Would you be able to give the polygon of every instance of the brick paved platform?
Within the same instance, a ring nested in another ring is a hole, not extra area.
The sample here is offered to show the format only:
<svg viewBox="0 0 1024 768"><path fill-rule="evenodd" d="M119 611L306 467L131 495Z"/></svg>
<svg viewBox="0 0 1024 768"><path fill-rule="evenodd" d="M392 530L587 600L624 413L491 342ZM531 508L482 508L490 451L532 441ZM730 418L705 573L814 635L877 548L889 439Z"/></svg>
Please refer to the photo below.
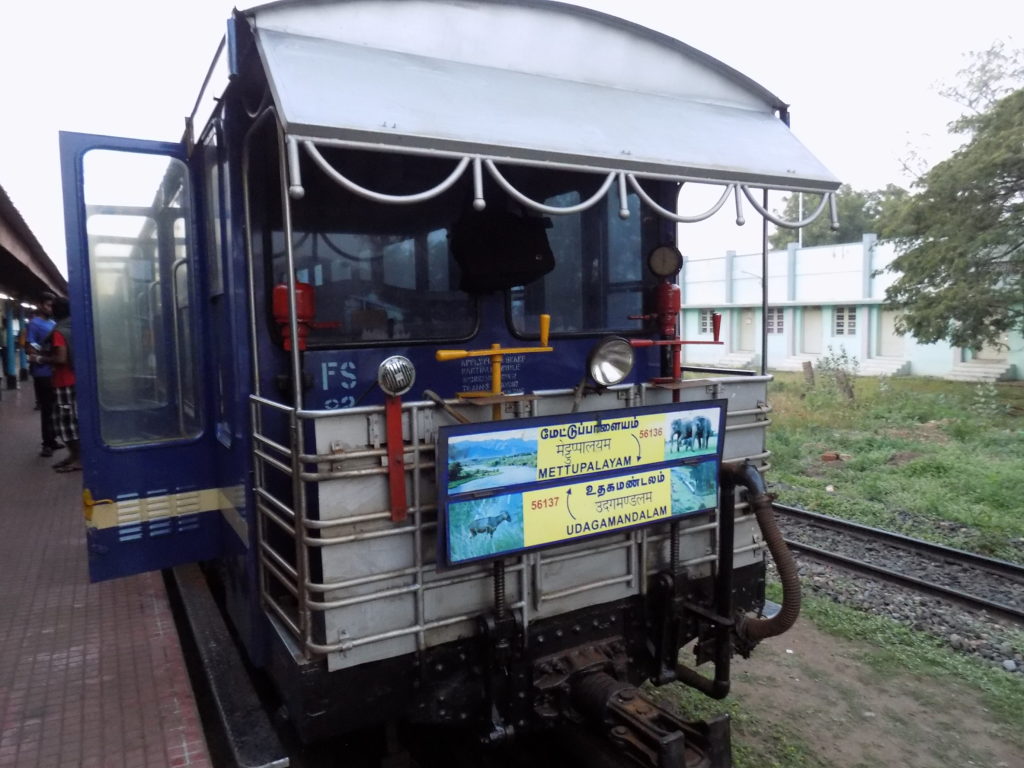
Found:
<svg viewBox="0 0 1024 768"><path fill-rule="evenodd" d="M209 768L211 763L162 579L153 573L97 584L89 584L81 507L81 473L56 474L50 466L63 452L50 459L38 457L40 434L31 385L17 391L5 390L0 405L0 700L0 768Z"/></svg>

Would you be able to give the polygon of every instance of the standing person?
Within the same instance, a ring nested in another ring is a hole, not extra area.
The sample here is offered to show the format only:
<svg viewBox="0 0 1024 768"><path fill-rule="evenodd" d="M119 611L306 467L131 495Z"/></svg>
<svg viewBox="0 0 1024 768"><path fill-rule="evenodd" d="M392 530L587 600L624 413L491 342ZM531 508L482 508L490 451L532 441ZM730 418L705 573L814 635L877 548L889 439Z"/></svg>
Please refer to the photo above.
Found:
<svg viewBox="0 0 1024 768"><path fill-rule="evenodd" d="M42 447L40 457L52 457L54 450L64 447L56 439L53 427L54 393L54 386L52 382L52 367L48 364L37 362L44 345L54 327L53 312L55 296L50 293L43 293L38 300L38 305L27 326L25 340L30 362L30 373L33 379L36 407L40 412Z"/></svg>
<svg viewBox="0 0 1024 768"><path fill-rule="evenodd" d="M54 433L63 439L70 454L63 460L53 465L58 472L69 472L81 470L75 379L70 316L66 309L66 303L62 302L57 312L57 321L48 338L46 351L43 356L43 361L53 366L52 379L55 397L55 404L52 411L52 420Z"/></svg>

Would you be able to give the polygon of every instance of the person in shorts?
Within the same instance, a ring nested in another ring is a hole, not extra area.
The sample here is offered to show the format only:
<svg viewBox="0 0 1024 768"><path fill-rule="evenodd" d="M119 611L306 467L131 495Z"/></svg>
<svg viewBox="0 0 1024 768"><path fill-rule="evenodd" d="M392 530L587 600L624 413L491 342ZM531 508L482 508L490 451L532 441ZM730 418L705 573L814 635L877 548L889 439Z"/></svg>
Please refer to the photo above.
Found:
<svg viewBox="0 0 1024 768"><path fill-rule="evenodd" d="M47 348L41 360L52 365L52 381L54 392L53 429L58 438L62 439L68 450L69 456L53 465L58 472L81 471L80 451L75 383L74 361L72 352L70 316L62 302L57 311L57 321L47 340Z"/></svg>

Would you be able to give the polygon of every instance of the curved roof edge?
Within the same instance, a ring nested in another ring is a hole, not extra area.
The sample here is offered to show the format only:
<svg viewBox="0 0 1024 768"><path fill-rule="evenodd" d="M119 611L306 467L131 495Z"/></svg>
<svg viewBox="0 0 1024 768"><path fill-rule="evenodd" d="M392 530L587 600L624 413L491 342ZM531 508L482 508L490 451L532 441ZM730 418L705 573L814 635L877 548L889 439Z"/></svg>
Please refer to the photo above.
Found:
<svg viewBox="0 0 1024 768"><path fill-rule="evenodd" d="M746 75L667 35L607 14L564 3L541 0L282 0L243 11L254 36L281 122L292 135L434 151L460 153L697 178L713 183L739 182L788 189L834 191L840 183L796 138L786 125L786 104Z"/></svg>
<svg viewBox="0 0 1024 768"><path fill-rule="evenodd" d="M423 46L431 37L425 30L418 30L418 34L410 35L406 30L390 28L385 24L370 22L369 26L381 33L372 40L354 38L367 30L351 28L362 23L357 6L365 6L376 21L385 13L399 19L412 6L429 6L431 13L438 14L446 8L463 13L481 12L490 13L527 8L571 19L586 20L597 25L627 33L628 37L651 44L698 64L707 71L715 73L775 110L785 113L790 105L750 77L719 60L671 36L640 24L597 10L557 0L277 0L245 9L241 14L255 20L258 27L381 47L391 50L477 64L488 64L482 56L461 57L450 43L453 35L440 35L435 40L434 54ZM501 33L483 41L481 52L487 55L513 35L503 28ZM333 12L344 15L347 29L339 34L331 29ZM647 71L634 84L641 90L648 90L647 81L660 73ZM591 56L586 62L586 70L592 74L603 62ZM557 73L536 69L513 67L519 71L550 76ZM544 56L549 52L535 48L530 52L535 58ZM314 23L310 24L301 17L307 14ZM597 82L599 84L617 86L616 82ZM518 40L514 45L524 47Z"/></svg>

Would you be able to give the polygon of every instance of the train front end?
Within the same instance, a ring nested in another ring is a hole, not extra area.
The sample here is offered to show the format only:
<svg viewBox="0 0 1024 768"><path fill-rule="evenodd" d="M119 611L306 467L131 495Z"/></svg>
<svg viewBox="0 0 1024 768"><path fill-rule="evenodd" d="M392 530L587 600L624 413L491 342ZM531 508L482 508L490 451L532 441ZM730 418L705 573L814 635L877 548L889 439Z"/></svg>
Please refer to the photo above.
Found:
<svg viewBox="0 0 1024 768"><path fill-rule="evenodd" d="M765 501L767 377L750 372L688 373L682 363L686 342L719 343L717 323L703 339L679 336L677 200L683 182L712 182L739 209L752 184L831 189L835 183L791 137L768 94L737 73L671 40L603 16L556 4L340 3L313 21L286 8L257 9L245 18L265 78L261 112L252 112L243 154L256 368L252 417L262 598L277 634L276 674L301 728L310 736L394 719L475 729L488 741L588 718L614 742L640 758L726 765L727 723L685 724L638 696L636 685L682 680L716 697L727 692L729 657L757 642L741 629L764 605L765 541L753 500ZM553 44L567 35L617 49L617 63L567 58ZM493 29L529 27L530 52L495 37ZM466 44L455 54L427 28L455 29ZM696 663L713 662L713 677L698 676L678 655L689 644ZM419 27L423 35L395 37L391 30ZM294 663L324 672L295 676ZM750 157L748 146L759 141L772 143ZM708 101L683 96L697 88Z"/></svg>

